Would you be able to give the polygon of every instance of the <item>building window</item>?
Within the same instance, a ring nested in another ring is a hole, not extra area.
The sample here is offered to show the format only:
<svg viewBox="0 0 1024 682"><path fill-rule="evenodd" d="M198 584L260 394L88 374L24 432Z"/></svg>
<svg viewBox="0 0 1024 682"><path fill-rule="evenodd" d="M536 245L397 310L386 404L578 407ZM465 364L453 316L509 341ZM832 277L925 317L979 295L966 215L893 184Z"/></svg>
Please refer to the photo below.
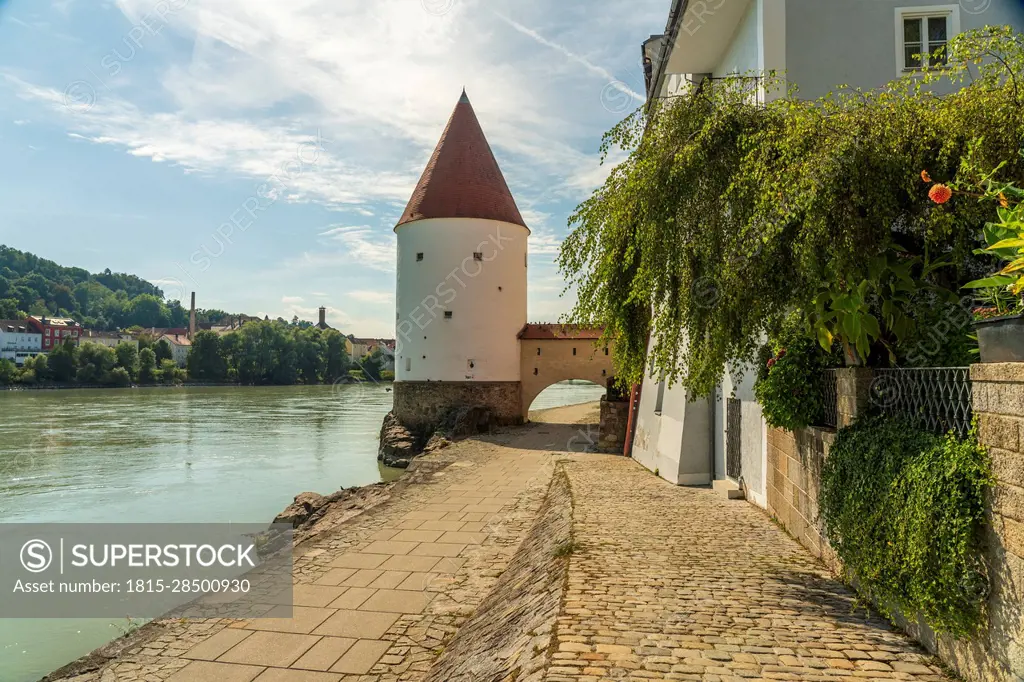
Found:
<svg viewBox="0 0 1024 682"><path fill-rule="evenodd" d="M541 349L539 346L537 349L537 355L540 356L541 354Z"/></svg>
<svg viewBox="0 0 1024 682"><path fill-rule="evenodd" d="M482 252L474 252L473 255L473 259L476 261L481 261L483 260L483 256Z"/></svg>
<svg viewBox="0 0 1024 682"><path fill-rule="evenodd" d="M535 376L539 374L538 368L535 367L533 371L533 373Z"/></svg>
<svg viewBox="0 0 1024 682"><path fill-rule="evenodd" d="M661 415L663 409L664 397L666 386L665 379L659 382L657 395L655 409L655 414Z"/></svg>
<svg viewBox="0 0 1024 682"><path fill-rule="evenodd" d="M469 370L473 370L475 367L475 360L471 359L467 359L467 365Z"/></svg>
<svg viewBox="0 0 1024 682"><path fill-rule="evenodd" d="M452 319L453 315L453 311L444 311L444 319Z"/></svg>
<svg viewBox="0 0 1024 682"><path fill-rule="evenodd" d="M424 257L424 253L419 251L416 255L416 260L419 261L423 261Z"/></svg>
<svg viewBox="0 0 1024 682"><path fill-rule="evenodd" d="M898 73L910 72L927 67L941 66L948 63L948 42L960 32L959 5L931 6L896 9L897 55Z"/></svg>
<svg viewBox="0 0 1024 682"><path fill-rule="evenodd" d="M577 355L577 348L573 347L572 351L572 355L575 356Z"/></svg>
<svg viewBox="0 0 1024 682"><path fill-rule="evenodd" d="M604 355L607 356L609 355L609 348L605 347L604 350Z"/></svg>
<svg viewBox="0 0 1024 682"><path fill-rule="evenodd" d="M405 371L410 373L411 369L411 357L409 357L405 359Z"/></svg>

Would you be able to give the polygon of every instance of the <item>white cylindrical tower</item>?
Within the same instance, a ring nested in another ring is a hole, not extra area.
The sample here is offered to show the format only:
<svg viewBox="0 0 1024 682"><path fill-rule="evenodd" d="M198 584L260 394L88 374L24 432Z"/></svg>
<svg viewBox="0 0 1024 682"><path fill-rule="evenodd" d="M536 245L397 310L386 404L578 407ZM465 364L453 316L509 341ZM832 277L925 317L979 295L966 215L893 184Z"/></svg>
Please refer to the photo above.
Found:
<svg viewBox="0 0 1024 682"><path fill-rule="evenodd" d="M529 233L464 91L396 229L398 243L395 390L394 415L403 423L418 429L433 426L452 408L484 407L500 423L520 422L520 353L517 335L527 322L527 243Z"/></svg>
<svg viewBox="0 0 1024 682"><path fill-rule="evenodd" d="M520 355L517 335L526 323L527 305L526 263L528 230L523 226L481 218L432 218L406 224L396 228L398 247L397 324L396 380L444 382L520 382Z"/></svg>

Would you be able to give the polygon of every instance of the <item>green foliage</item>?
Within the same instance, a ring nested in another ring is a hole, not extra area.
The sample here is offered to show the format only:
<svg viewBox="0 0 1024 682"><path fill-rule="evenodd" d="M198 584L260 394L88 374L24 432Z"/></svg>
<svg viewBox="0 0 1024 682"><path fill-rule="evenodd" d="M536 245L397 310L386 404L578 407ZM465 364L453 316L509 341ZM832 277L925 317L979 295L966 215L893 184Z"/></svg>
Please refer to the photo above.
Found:
<svg viewBox="0 0 1024 682"><path fill-rule="evenodd" d="M69 382L74 380L78 367L78 355L79 349L68 339L51 350L48 356L50 375L55 382Z"/></svg>
<svg viewBox="0 0 1024 682"><path fill-rule="evenodd" d="M132 379L127 369L119 366L111 370L108 374L104 382L114 386L125 387L132 385Z"/></svg>
<svg viewBox="0 0 1024 682"><path fill-rule="evenodd" d="M155 352L150 348L143 348L139 353L139 367L138 380L143 384L153 383L156 379L156 367L157 365Z"/></svg>
<svg viewBox="0 0 1024 682"><path fill-rule="evenodd" d="M25 359L24 368L31 369L35 374L37 380L42 381L48 379L50 375L49 370L49 362L46 354L41 354L31 358Z"/></svg>
<svg viewBox="0 0 1024 682"><path fill-rule="evenodd" d="M349 362L342 335L334 330L322 330L314 326L292 325L278 321L259 321L246 323L241 329L219 337L212 332L198 332L193 342L188 361L189 376L195 380L212 381L236 380L242 383L255 385L266 384L288 385L300 382L310 384L335 381L347 372Z"/></svg>
<svg viewBox="0 0 1024 682"><path fill-rule="evenodd" d="M894 608L911 617L919 611L934 629L957 636L971 635L982 622L987 586L981 539L986 489L992 484L987 455L973 434L964 442L951 434L943 437L920 431L906 421L870 416L839 432L823 468L818 504L829 542L847 570L883 610Z"/></svg>
<svg viewBox="0 0 1024 682"><path fill-rule="evenodd" d="M982 199L1000 204L996 211L996 221L987 223L984 230L986 246L975 253L995 256L1005 264L1000 271L990 276L967 283L964 288L986 290L997 314L1018 314L1024 311L1024 232L1024 191L1011 182L1000 181L995 178L1007 164L1003 163L993 171L975 180L967 180L982 192ZM961 176L975 174L973 157L961 168ZM1024 148L1019 153L1024 159ZM961 177L960 185L965 183Z"/></svg>
<svg viewBox="0 0 1024 682"><path fill-rule="evenodd" d="M227 374L227 362L221 351L221 338L213 331L199 331L192 340L191 349L187 358L186 366L189 378L196 381L215 382L225 381Z"/></svg>
<svg viewBox="0 0 1024 682"><path fill-rule="evenodd" d="M567 322L604 325L606 339L615 338L617 376L626 383L637 383L648 373L681 382L697 395L710 395L728 364L753 361L764 337L793 309L805 312L811 324L859 351L853 361L890 364L917 329L910 307L921 291L942 291L945 297L978 274L981 264L974 254L988 210L972 198L957 195L944 207L935 207L920 176L923 168L939 179L952 177L969 151L985 168L1013 158L1005 172L1021 178L1024 160L1016 156L1024 135L1024 95L1015 84L1024 74L1024 39L1007 29L993 27L959 36L950 46L954 58L948 70L904 77L877 91L847 90L813 101L785 97L761 106L750 101L748 81L738 77L704 83L693 95L668 99L630 116L606 135L603 151L625 150L629 156L612 170L605 184L575 210L559 259L560 269L577 289L578 301ZM765 91L785 87L774 74L765 74ZM960 88L949 94L938 94L947 78Z"/></svg>
<svg viewBox="0 0 1024 682"><path fill-rule="evenodd" d="M155 343L154 348L156 359L158 363L162 363L165 360L173 359L173 350L171 347L169 342L165 339L161 339Z"/></svg>
<svg viewBox="0 0 1024 682"><path fill-rule="evenodd" d="M764 349L754 389L757 400L761 404L765 421L773 427L795 430L822 422L824 405L822 370L830 364L835 364L836 358L825 353L818 344L810 339L797 318L791 318L778 335Z"/></svg>
<svg viewBox="0 0 1024 682"><path fill-rule="evenodd" d="M134 381L138 375L139 369L139 353L134 343L122 342L114 349L117 361L117 366L124 369L130 381Z"/></svg>
<svg viewBox="0 0 1024 682"><path fill-rule="evenodd" d="M174 361L170 359L165 359L159 362L159 375L162 383L171 384L181 383L186 378L186 372L178 367Z"/></svg>
<svg viewBox="0 0 1024 682"><path fill-rule="evenodd" d="M395 377L395 372L388 370L382 370L380 373L380 381L390 382L394 381Z"/></svg>
<svg viewBox="0 0 1024 682"><path fill-rule="evenodd" d="M0 385L11 385L18 379L18 370L14 362L7 359L0 359Z"/></svg>
<svg viewBox="0 0 1024 682"><path fill-rule="evenodd" d="M79 367L76 374L76 382L86 384L108 384L113 383L111 373L117 362L117 356L113 349L99 344L85 342L80 345L78 351L78 357Z"/></svg>
<svg viewBox="0 0 1024 682"><path fill-rule="evenodd" d="M136 276L106 270L102 273L92 274L82 268L64 267L26 252L0 245L0 317L15 318L18 312L43 315L72 317L90 329L113 329L137 324L145 326L182 326L187 323L187 312L178 301L163 302L163 293L158 287Z"/></svg>

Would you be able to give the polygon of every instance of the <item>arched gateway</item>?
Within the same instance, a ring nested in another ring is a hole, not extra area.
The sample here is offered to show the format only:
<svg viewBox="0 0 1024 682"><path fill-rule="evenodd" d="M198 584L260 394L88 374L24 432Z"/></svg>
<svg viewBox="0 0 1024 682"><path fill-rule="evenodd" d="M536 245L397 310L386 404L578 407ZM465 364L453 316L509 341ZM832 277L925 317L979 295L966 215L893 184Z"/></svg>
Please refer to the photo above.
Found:
<svg viewBox="0 0 1024 682"><path fill-rule="evenodd" d="M573 325L547 324L527 324L519 333L521 357L521 392L522 418L527 419L529 409L535 398L548 387L559 382L569 380L586 380L605 387L613 374L613 347L601 345L595 346L602 333L600 329L581 328Z"/></svg>

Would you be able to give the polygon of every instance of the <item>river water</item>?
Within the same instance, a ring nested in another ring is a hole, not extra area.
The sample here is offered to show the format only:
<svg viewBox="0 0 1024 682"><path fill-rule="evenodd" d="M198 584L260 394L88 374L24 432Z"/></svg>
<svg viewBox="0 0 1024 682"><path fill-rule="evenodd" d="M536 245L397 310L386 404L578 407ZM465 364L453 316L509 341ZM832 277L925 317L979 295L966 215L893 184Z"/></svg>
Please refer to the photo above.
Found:
<svg viewBox="0 0 1024 682"><path fill-rule="evenodd" d="M385 385L351 384L338 386L167 388L110 390L0 391L0 520L4 522L162 522L167 523L208 522L268 523L302 490L323 493L393 478L401 473L378 466L376 456L379 428L393 398ZM95 619L59 620L0 619L0 681L31 682L120 635L126 623ZM531 407L541 409L597 400L602 391L597 385L565 382L551 387L539 396Z"/></svg>

